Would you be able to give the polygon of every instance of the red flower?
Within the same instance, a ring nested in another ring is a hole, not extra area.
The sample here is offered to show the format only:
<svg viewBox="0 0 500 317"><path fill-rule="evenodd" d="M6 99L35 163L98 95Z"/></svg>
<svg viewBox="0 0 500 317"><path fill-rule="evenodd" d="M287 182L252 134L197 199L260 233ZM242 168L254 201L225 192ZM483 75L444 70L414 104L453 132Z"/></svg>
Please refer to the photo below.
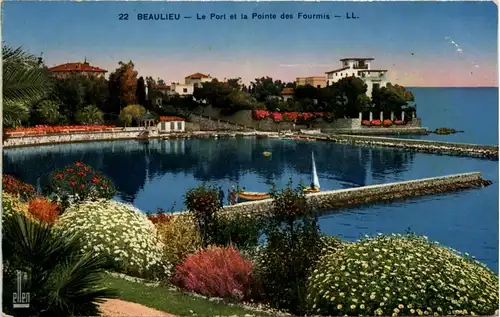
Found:
<svg viewBox="0 0 500 317"><path fill-rule="evenodd" d="M104 188L108 188L108 186L106 183L104 184L103 185Z"/></svg>
<svg viewBox="0 0 500 317"><path fill-rule="evenodd" d="M68 172L72 172L75 170L71 168L67 168L66 171Z"/></svg>
<svg viewBox="0 0 500 317"><path fill-rule="evenodd" d="M79 162L77 162L76 161L75 166L79 167L83 166L83 163Z"/></svg>
<svg viewBox="0 0 500 317"><path fill-rule="evenodd" d="M86 176L86 173L82 172L78 172L78 175L81 176Z"/></svg>
<svg viewBox="0 0 500 317"><path fill-rule="evenodd" d="M70 181L70 184L73 186L77 185L76 184L76 182L74 181Z"/></svg>
<svg viewBox="0 0 500 317"><path fill-rule="evenodd" d="M57 180L58 179L62 179L63 178L63 174L59 173L57 174L56 175Z"/></svg>
<svg viewBox="0 0 500 317"><path fill-rule="evenodd" d="M93 177L91 181L94 183L98 183L99 182L99 178L95 177Z"/></svg>
<svg viewBox="0 0 500 317"><path fill-rule="evenodd" d="M89 171L89 168L88 167L84 167L84 171L87 172Z"/></svg>
<svg viewBox="0 0 500 317"><path fill-rule="evenodd" d="M81 188L85 188L85 184L81 184Z"/></svg>

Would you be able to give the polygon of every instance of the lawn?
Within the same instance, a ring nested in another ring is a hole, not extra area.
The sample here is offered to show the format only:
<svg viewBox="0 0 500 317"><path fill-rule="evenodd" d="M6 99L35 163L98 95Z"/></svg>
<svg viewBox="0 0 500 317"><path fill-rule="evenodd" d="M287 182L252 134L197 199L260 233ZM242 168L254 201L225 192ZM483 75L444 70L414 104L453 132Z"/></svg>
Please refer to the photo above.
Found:
<svg viewBox="0 0 500 317"><path fill-rule="evenodd" d="M141 283L128 281L124 279L105 274L102 281L105 286L115 289L119 292L119 299L136 303L178 316L192 316L196 313L196 316L232 316L236 315L241 316L248 314L265 317L271 315L261 312L257 312L238 307L230 306L220 302L213 302L207 299L195 297L180 291L174 290L165 285L155 286L148 286Z"/></svg>

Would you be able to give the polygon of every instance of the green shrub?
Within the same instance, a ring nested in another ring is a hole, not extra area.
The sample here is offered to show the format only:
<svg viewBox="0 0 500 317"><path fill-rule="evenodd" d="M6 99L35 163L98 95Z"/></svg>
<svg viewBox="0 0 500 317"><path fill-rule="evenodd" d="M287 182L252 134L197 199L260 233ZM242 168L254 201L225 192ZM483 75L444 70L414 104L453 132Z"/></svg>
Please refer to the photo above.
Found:
<svg viewBox="0 0 500 317"><path fill-rule="evenodd" d="M201 248L201 239L194 220L190 215L183 214L176 216L171 216L167 221L159 222L155 224L157 228L160 240L164 245L164 250L167 260L175 266L183 261L187 255L194 253Z"/></svg>
<svg viewBox="0 0 500 317"><path fill-rule="evenodd" d="M21 214L29 218L33 218L29 212L29 208L28 204L22 201L19 195L10 194L2 191L2 211L3 209L2 216L5 217L11 217L16 214Z"/></svg>
<svg viewBox="0 0 500 317"><path fill-rule="evenodd" d="M93 200L102 198L107 199L112 199L117 192L111 181L90 167L80 162L76 162L61 169L54 171L49 177L49 184L46 193L51 199L61 204L65 209L73 203L77 203L86 200Z"/></svg>
<svg viewBox="0 0 500 317"><path fill-rule="evenodd" d="M33 221L20 214L15 214L10 217L4 217L2 225L2 242L3 260L2 271L3 296L2 311L17 316L93 316L99 314L98 304L106 299L115 297L115 292L102 287L100 280L105 268L106 258L93 252L81 253L80 239L69 232L58 230L46 223ZM13 294L18 292L21 287L23 292L29 293L29 307L21 309L13 307Z"/></svg>
<svg viewBox="0 0 500 317"><path fill-rule="evenodd" d="M225 246L232 245L241 250L244 250L256 247L258 245L261 234L263 220L259 217L244 215L237 213L231 213L218 216L216 238L215 243L218 245Z"/></svg>
<svg viewBox="0 0 500 317"><path fill-rule="evenodd" d="M498 276L478 262L467 256L463 257L453 250L428 242L426 238L413 235L403 236L378 236L347 245L335 252L330 252L321 258L308 283L308 297L310 306L315 313L327 315L492 315L498 307Z"/></svg>
<svg viewBox="0 0 500 317"><path fill-rule="evenodd" d="M82 233L83 241L83 251L92 250L105 255L114 269L120 272L140 276L160 278L170 273L171 266L164 258L163 253L164 245L159 241L156 228L141 211L130 205L110 200L98 200L96 201L88 201L72 206L60 217L58 226L70 232Z"/></svg>
<svg viewBox="0 0 500 317"><path fill-rule="evenodd" d="M294 190L289 186L280 192L272 191L273 205L267 217L264 232L267 238L267 243L262 252L262 257L256 264L256 274L261 283L264 299L270 304L279 309L286 309L295 314L304 313L305 305L306 283L310 270L320 255L322 248L321 237L316 217L307 202L302 185Z"/></svg>
<svg viewBox="0 0 500 317"><path fill-rule="evenodd" d="M215 243L215 239L217 232L217 221L218 213L221 209L217 188L211 185L201 184L200 186L190 189L186 192L184 201L185 205L194 218L201 237L203 246L205 247L211 244Z"/></svg>

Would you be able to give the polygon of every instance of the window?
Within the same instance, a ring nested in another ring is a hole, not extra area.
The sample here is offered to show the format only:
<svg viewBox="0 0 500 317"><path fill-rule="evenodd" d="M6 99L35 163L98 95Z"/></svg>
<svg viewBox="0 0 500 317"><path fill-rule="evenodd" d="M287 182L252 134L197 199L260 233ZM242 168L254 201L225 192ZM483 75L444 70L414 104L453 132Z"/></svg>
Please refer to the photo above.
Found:
<svg viewBox="0 0 500 317"><path fill-rule="evenodd" d="M175 129L175 122L171 121L173 122L170 122L170 131L174 131Z"/></svg>
<svg viewBox="0 0 500 317"><path fill-rule="evenodd" d="M181 121L177 122L177 129L180 131L182 131L182 125L183 125Z"/></svg>
<svg viewBox="0 0 500 317"><path fill-rule="evenodd" d="M187 93L188 91L188 89L187 88L183 88L183 93Z"/></svg>
<svg viewBox="0 0 500 317"><path fill-rule="evenodd" d="M378 83L374 83L373 85L373 89L379 89L380 88L380 84Z"/></svg>
<svg viewBox="0 0 500 317"><path fill-rule="evenodd" d="M166 122L162 122L161 125L161 130L164 131L166 130Z"/></svg>
<svg viewBox="0 0 500 317"><path fill-rule="evenodd" d="M317 85L318 90L320 87L321 89L321 85Z"/></svg>

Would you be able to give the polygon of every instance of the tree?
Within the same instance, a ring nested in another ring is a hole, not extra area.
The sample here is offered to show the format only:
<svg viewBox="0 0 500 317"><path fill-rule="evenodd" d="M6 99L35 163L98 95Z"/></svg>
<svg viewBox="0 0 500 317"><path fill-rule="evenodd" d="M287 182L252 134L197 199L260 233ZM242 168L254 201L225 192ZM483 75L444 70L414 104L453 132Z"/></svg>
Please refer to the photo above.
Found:
<svg viewBox="0 0 500 317"><path fill-rule="evenodd" d="M106 257L91 250L82 253L81 237L70 232L57 229L48 224L31 220L18 212L9 217L3 217L2 230L3 278L3 311L16 316L60 316L99 315L99 303L106 299L116 297L116 292L101 286L101 277L106 267ZM25 276L21 281L23 291L30 293L29 307L20 310L12 307L12 295L19 287L19 271ZM7 205L3 203L4 215L6 208L13 208Z"/></svg>
<svg viewBox="0 0 500 317"><path fill-rule="evenodd" d="M114 72L110 74L108 86L109 90L109 100L107 108L106 107L107 112L113 115L118 115L121 109L128 105L136 102L136 96L137 78L138 72L134 70L134 65L132 61L124 63L120 60L119 66Z"/></svg>
<svg viewBox="0 0 500 317"><path fill-rule="evenodd" d="M75 118L78 123L83 124L90 124L88 125L97 124L102 124L104 121L104 115L100 109L97 106L93 105L89 105L81 109L76 113Z"/></svg>
<svg viewBox="0 0 500 317"><path fill-rule="evenodd" d="M239 78L235 78L229 79L228 78L227 83L230 88L234 90L241 90L242 88L241 81L241 77L237 77Z"/></svg>
<svg viewBox="0 0 500 317"><path fill-rule="evenodd" d="M144 78L141 76L137 81L136 93L136 97L137 103L145 107L146 105L146 93L145 88L146 90Z"/></svg>
<svg viewBox="0 0 500 317"><path fill-rule="evenodd" d="M360 105L358 100L358 96L365 95L367 90L367 86L361 78L352 76L348 77L345 77L340 80L332 85L337 88L340 93L340 98L344 98L345 102L342 104L344 115L351 117L358 117L359 113L361 110Z"/></svg>
<svg viewBox="0 0 500 317"><path fill-rule="evenodd" d="M403 86L395 85L388 83L385 87L374 89L372 93L372 98L375 111L401 111L410 104L414 101L414 97L411 92L406 90Z"/></svg>
<svg viewBox="0 0 500 317"><path fill-rule="evenodd" d="M256 78L254 82L251 83L252 87L252 93L257 100L261 102L264 102L268 100L270 96L279 96L285 85L279 80L273 81L272 77L263 77L261 78Z"/></svg>
<svg viewBox="0 0 500 317"><path fill-rule="evenodd" d="M46 124L53 125L58 123L62 120L62 116L59 111L59 106L58 102L51 100L43 100L36 105L33 110L34 110L31 116L30 120L32 124Z"/></svg>
<svg viewBox="0 0 500 317"><path fill-rule="evenodd" d="M119 120L124 126L128 126L132 124L133 122L137 120L146 113L146 109L142 106L137 104L132 104L134 105L129 105L121 110L119 116Z"/></svg>
<svg viewBox="0 0 500 317"><path fill-rule="evenodd" d="M29 112L31 104L40 100L46 96L51 90L53 86L53 81L46 69L42 68L37 58L20 47L15 49L7 45L2 45L3 61L3 101L4 123L6 127L18 124L23 120L23 116Z"/></svg>
<svg viewBox="0 0 500 317"><path fill-rule="evenodd" d="M320 232L317 219L307 200L303 190L303 186L299 186L294 190L291 183L286 188L279 192L273 188L271 195L273 199L272 206L266 216L267 222L264 226L264 232L267 238L267 244L264 249L263 262L257 270L262 281L265 295L268 301L279 309L288 309L296 315L303 315L305 311L306 288L307 278L311 268L316 262L322 249Z"/></svg>

